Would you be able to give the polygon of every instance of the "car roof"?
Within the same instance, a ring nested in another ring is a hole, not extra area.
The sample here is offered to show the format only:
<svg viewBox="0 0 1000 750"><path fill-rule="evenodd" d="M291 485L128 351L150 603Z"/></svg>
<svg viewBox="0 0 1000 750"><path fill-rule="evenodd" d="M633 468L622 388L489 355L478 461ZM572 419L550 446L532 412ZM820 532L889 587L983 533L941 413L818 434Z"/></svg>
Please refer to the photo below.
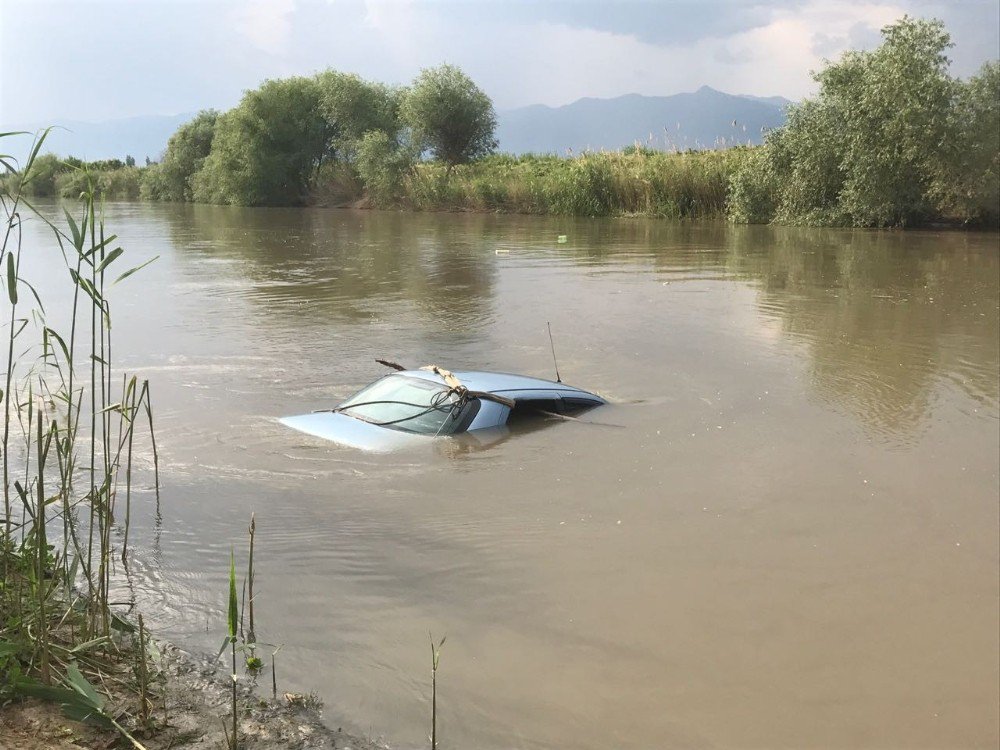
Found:
<svg viewBox="0 0 1000 750"><path fill-rule="evenodd" d="M560 382L507 373L480 371L455 371L451 373L469 390L493 393L503 393L530 390L534 391L541 390L557 391L594 396L593 394ZM443 377L429 370L404 370L398 374L445 384Z"/></svg>

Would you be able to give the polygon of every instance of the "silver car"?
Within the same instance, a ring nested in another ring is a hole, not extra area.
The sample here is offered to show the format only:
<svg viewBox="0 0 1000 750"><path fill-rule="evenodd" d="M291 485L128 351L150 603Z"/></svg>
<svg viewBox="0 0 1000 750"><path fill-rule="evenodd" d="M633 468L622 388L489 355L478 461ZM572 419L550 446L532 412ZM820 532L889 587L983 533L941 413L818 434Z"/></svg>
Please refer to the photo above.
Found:
<svg viewBox="0 0 1000 750"><path fill-rule="evenodd" d="M370 451L387 452L435 437L499 428L519 418L541 414L567 416L606 403L600 396L559 382L505 373L474 371L450 372L434 365L416 370L401 369L376 381L333 409L284 418L280 422L299 431L344 445Z"/></svg>

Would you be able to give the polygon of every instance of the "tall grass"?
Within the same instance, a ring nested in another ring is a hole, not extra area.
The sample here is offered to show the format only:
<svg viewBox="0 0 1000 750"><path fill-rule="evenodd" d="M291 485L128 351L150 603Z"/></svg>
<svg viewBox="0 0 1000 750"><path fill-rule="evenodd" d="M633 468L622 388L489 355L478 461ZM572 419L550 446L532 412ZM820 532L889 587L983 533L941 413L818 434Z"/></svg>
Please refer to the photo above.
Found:
<svg viewBox="0 0 1000 750"><path fill-rule="evenodd" d="M112 277L124 252L105 228L92 179L86 181L80 193L82 207L76 218L66 210L64 224L58 226L33 209L26 196L38 155L49 131L37 136L23 167L8 156L0 156L5 174L0 193L3 226L0 257L6 301L7 351L3 393L3 522L0 531L0 697L37 695L59 701L70 714L128 732L105 708L106 700L93 686L87 675L101 683L128 681L120 654L133 650L143 660L145 632L136 644L131 626L112 611L110 598L117 528L123 535L121 558L126 561L137 429L142 412L151 417L148 383L123 373L120 386L112 355L110 287L137 271L136 267ZM58 326L48 315L41 296L22 272L24 224L28 219L46 224L68 270L62 295L71 301L69 322ZM22 134L0 134L0 147ZM119 517L124 503L124 526Z"/></svg>
<svg viewBox="0 0 1000 750"><path fill-rule="evenodd" d="M405 181L403 205L419 210L466 210L511 213L595 216L647 216L673 218L724 218L729 180L744 150L740 148L714 151L660 152L636 147L625 151L586 153L573 157L495 155L454 169L449 178L444 165L433 163L418 164Z"/></svg>

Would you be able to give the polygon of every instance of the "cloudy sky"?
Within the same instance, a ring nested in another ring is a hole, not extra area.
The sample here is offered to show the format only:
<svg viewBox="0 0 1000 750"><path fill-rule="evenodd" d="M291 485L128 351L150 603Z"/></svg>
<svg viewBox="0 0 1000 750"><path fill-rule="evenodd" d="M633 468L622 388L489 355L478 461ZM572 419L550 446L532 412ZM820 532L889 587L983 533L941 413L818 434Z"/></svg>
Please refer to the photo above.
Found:
<svg viewBox="0 0 1000 750"><path fill-rule="evenodd" d="M704 84L727 92L800 98L814 91L809 72L848 48L869 48L878 41L878 28L906 14L944 19L955 42L953 72L968 76L986 59L1000 56L1000 0L881 0L651 1L646 2L515 0L244 0L240 2L197 2L193 0L0 0L0 123L35 123L63 120L102 120L142 115L188 113L205 107L226 108L238 102L241 92L267 78L310 73L330 67L398 85L410 81L420 68L449 62L460 65L503 109L535 103L561 105L585 96L610 97L633 92L657 96L693 90Z"/></svg>

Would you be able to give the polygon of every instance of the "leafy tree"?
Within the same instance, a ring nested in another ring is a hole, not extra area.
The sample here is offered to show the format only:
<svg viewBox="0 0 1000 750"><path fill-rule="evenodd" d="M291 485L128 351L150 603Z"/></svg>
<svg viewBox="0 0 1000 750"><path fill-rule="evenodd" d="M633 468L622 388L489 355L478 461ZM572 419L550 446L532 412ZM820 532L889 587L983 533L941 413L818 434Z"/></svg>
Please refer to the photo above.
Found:
<svg viewBox="0 0 1000 750"><path fill-rule="evenodd" d="M30 179L25 188L29 194L40 197L48 197L56 195L56 177L69 168L56 155L48 153L37 156L32 166Z"/></svg>
<svg viewBox="0 0 1000 750"><path fill-rule="evenodd" d="M977 75L961 85L951 119L952 138L948 142L942 172L932 191L944 208L965 221L997 225L1000 208L1000 65L996 60L985 64Z"/></svg>
<svg viewBox="0 0 1000 750"><path fill-rule="evenodd" d="M941 22L904 19L883 29L884 44L872 52L852 52L817 76L822 93L842 119L845 180L841 197L842 208L858 225L875 226L906 224L926 217L930 212L928 189L940 164L940 145L949 138L949 111L956 88L947 71L949 62L944 52L953 45Z"/></svg>
<svg viewBox="0 0 1000 750"><path fill-rule="evenodd" d="M406 93L401 106L401 120L411 129L414 142L421 150L430 150L436 158L446 163L449 173L454 166L493 152L498 144L495 137L496 115L491 100L458 67L446 64L435 68L423 70Z"/></svg>
<svg viewBox="0 0 1000 750"><path fill-rule="evenodd" d="M400 92L383 84L368 82L356 75L329 70L316 76L320 99L320 109L326 121L328 148L324 158L341 158L352 160L363 135L369 131L382 131L395 140L400 128L399 120Z"/></svg>
<svg viewBox="0 0 1000 750"><path fill-rule="evenodd" d="M125 164L126 167L136 167L136 162L134 157L130 155L126 155Z"/></svg>
<svg viewBox="0 0 1000 750"><path fill-rule="evenodd" d="M180 202L193 200L192 178L202 167L211 150L218 113L214 110L202 110L190 121L182 125L170 138L160 164L148 169L143 176L142 195L150 199Z"/></svg>
<svg viewBox="0 0 1000 750"><path fill-rule="evenodd" d="M403 179L412 168L415 160L413 153L384 131L374 130L366 132L359 142L357 150L356 167L371 200L376 206L385 207L394 204L401 196Z"/></svg>
<svg viewBox="0 0 1000 750"><path fill-rule="evenodd" d="M893 226L911 224L940 215L945 194L958 201L954 191L945 186L956 179L954 147L976 151L975 144L986 141L991 108L996 109L995 92L991 106L985 82L965 96L966 86L949 76L946 53L952 43L941 22L905 18L882 29L883 45L872 51L852 51L814 76L821 87L817 97L792 107L785 126L771 133L760 153L746 159L732 179L729 207L730 217L738 221L775 221L787 223ZM963 139L961 122L971 119L975 133Z"/></svg>
<svg viewBox="0 0 1000 750"><path fill-rule="evenodd" d="M217 118L211 151L193 181L194 198L199 201L243 205L290 205L302 202L311 176L326 151L326 122L320 109L320 90L315 78L294 77L288 79L267 81L257 89L246 93L238 106Z"/></svg>

